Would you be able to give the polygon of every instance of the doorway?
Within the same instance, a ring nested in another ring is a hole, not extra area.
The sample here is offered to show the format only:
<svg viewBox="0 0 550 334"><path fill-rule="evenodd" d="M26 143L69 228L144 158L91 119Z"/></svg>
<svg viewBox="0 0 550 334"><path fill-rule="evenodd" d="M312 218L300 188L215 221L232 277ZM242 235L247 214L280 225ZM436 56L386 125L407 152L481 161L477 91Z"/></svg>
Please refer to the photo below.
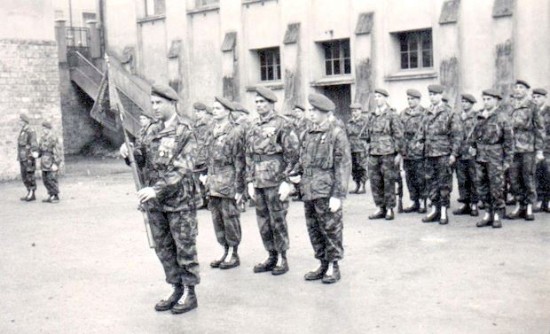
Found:
<svg viewBox="0 0 550 334"><path fill-rule="evenodd" d="M348 84L344 85L332 85L324 87L324 94L336 104L335 116L342 120L345 124L351 116L349 106L351 103L351 85Z"/></svg>

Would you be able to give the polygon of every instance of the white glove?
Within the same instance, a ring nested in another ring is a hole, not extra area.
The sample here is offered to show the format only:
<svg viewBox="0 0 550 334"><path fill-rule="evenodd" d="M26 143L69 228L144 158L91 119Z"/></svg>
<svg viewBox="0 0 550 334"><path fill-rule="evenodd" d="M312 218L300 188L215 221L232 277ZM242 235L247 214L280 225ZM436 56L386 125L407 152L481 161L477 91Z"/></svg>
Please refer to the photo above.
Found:
<svg viewBox="0 0 550 334"><path fill-rule="evenodd" d="M290 185L286 182L284 181L280 184L278 192L280 201L286 201L290 193L291 189Z"/></svg>
<svg viewBox="0 0 550 334"><path fill-rule="evenodd" d="M332 213L336 212L337 211L341 208L342 201L338 198L332 197L329 200L329 208Z"/></svg>
<svg viewBox="0 0 550 334"><path fill-rule="evenodd" d="M156 194L153 188L151 187L147 187L138 191L137 195L141 203L147 202L147 201L156 197Z"/></svg>
<svg viewBox="0 0 550 334"><path fill-rule="evenodd" d="M471 147L468 149L468 153L472 156L476 156L477 152L475 148Z"/></svg>
<svg viewBox="0 0 550 334"><path fill-rule="evenodd" d="M249 197L253 200L255 200L255 190L253 182L249 182L251 183L248 183L248 191Z"/></svg>
<svg viewBox="0 0 550 334"><path fill-rule="evenodd" d="M39 156L38 152L32 152L31 154L33 158L37 159Z"/></svg>
<svg viewBox="0 0 550 334"><path fill-rule="evenodd" d="M243 197L243 194L241 193L236 193L235 196L235 198L234 198L237 204L239 204L241 201Z"/></svg>
<svg viewBox="0 0 550 334"><path fill-rule="evenodd" d="M544 160L544 155L542 151L537 151L536 154L536 162L540 162Z"/></svg>
<svg viewBox="0 0 550 334"><path fill-rule="evenodd" d="M456 157L454 155L450 155L449 160L449 165L452 166L454 165L456 161Z"/></svg>
<svg viewBox="0 0 550 334"><path fill-rule="evenodd" d="M57 164L53 164L51 167L51 170L54 172L58 171L58 166Z"/></svg>
<svg viewBox="0 0 550 334"><path fill-rule="evenodd" d="M203 174L199 176L200 183L201 182L203 185L207 185L206 184L208 178L207 174Z"/></svg>
<svg viewBox="0 0 550 334"><path fill-rule="evenodd" d="M128 148L125 143L123 143L120 148L119 150L119 154L120 154L122 158L127 158L128 156L128 152L129 152Z"/></svg>
<svg viewBox="0 0 550 334"><path fill-rule="evenodd" d="M394 163L396 167L397 165L397 167L400 166L401 161L402 159L401 160L401 155L399 154L397 154L394 159Z"/></svg>
<svg viewBox="0 0 550 334"><path fill-rule="evenodd" d="M289 177L289 181L294 184L299 184L301 180L301 175L294 175L296 176L291 176Z"/></svg>

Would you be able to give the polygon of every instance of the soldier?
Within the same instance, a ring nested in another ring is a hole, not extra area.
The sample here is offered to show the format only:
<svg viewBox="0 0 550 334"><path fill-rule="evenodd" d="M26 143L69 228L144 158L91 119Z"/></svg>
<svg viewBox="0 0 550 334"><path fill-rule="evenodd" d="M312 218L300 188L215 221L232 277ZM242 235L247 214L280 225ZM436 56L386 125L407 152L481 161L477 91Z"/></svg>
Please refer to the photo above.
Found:
<svg viewBox="0 0 550 334"><path fill-rule="evenodd" d="M534 210L535 212L539 211L550 212L550 107L546 103L547 91L542 88L533 89L533 100L537 106L540 113L544 121L545 132L546 134L544 148L544 160L537 165L536 177L537 185L537 194L539 202Z"/></svg>
<svg viewBox="0 0 550 334"><path fill-rule="evenodd" d="M504 196L506 205L516 205L516 201L512 193L511 189L511 185L512 181L510 177L510 173L511 167L505 171L505 177ZM514 92L509 95L508 103L502 103L501 106L505 109L505 113L510 121L513 110L518 102L518 101L515 97ZM482 209L483 202L479 208Z"/></svg>
<svg viewBox="0 0 550 334"><path fill-rule="evenodd" d="M38 158L38 144L35 130L29 125L31 119L25 114L21 114L20 117L22 127L18 137L17 146L18 155L17 158L20 164L21 178L27 190L27 195L19 199L29 202L35 200L36 182L35 176L36 164L35 159Z"/></svg>
<svg viewBox="0 0 550 334"><path fill-rule="evenodd" d="M417 212L422 213L426 213L426 202L427 194L425 180L424 155L424 143L415 140L417 132L422 128L422 121L426 110L420 105L421 93L415 89L408 89L406 92L409 107L402 111L400 115L400 120L403 126L404 133L403 156L403 165L405 172L407 186L412 204L402 210L406 213Z"/></svg>
<svg viewBox="0 0 550 334"><path fill-rule="evenodd" d="M230 121L238 126L238 131L243 139L243 142L246 142L246 137L251 125L250 118L250 111L241 104L237 102L233 102L234 110L231 111L230 116ZM245 191L241 200L238 204L239 208L241 212L246 212L246 203L249 202L250 206L254 206L254 202L250 198L247 192Z"/></svg>
<svg viewBox="0 0 550 334"><path fill-rule="evenodd" d="M280 275L286 273L289 269L286 254L289 247L288 232L286 218L290 188L288 177L298 160L299 140L288 120L274 111L274 104L278 100L272 91L263 87L257 87L255 100L257 111L260 117L251 127L247 135L246 150L246 176L249 194L256 204L256 214L261 237L265 248L269 253L269 257L263 262L256 265L253 269L255 273L271 271L273 275Z"/></svg>
<svg viewBox="0 0 550 334"><path fill-rule="evenodd" d="M230 269L240 265L240 260L238 254L238 247L241 241L240 211L238 207L245 189L244 175L245 171L244 138L239 131L238 125L229 120L230 113L234 108L233 103L222 97L216 97L213 106L213 115L214 123L209 136L208 150L208 176L207 183L210 195L209 208L211 212L217 239L224 248L224 255L219 259L210 263L211 268ZM225 260L229 257L229 261Z"/></svg>
<svg viewBox="0 0 550 334"><path fill-rule="evenodd" d="M544 121L540 113L538 112L536 104L528 97L527 93L530 86L526 81L521 80L517 80L514 87L515 96L518 100L511 115L511 122L514 132L514 157L510 172L512 192L517 202L516 208L511 213L507 215L507 219L514 219L523 218L530 221L535 219L533 212L533 205L536 199L535 179L536 161L540 161L544 160L543 150L545 137L544 126Z"/></svg>
<svg viewBox="0 0 550 334"><path fill-rule="evenodd" d="M396 112L388 105L387 100L389 93L384 89L379 88L374 90L374 95L377 107L371 114L367 123L365 138L368 145L368 152L369 156L368 164L369 176L373 198L378 209L375 213L369 216L369 219L379 219L394 220L394 213L393 209L396 205L395 194L394 195L396 175L399 169L403 140L403 128Z"/></svg>
<svg viewBox="0 0 550 334"><path fill-rule="evenodd" d="M309 130L305 136L301 147L299 163L289 179L294 183L300 183L303 195L305 214L309 237L316 257L321 263L319 268L306 274L304 279L309 281L321 279L323 283L329 284L337 282L341 276L338 263L343 257L343 221L342 204L347 192L347 187L350 171L350 147L344 131L329 120L328 115L336 109L334 103L325 96L318 94L310 94L308 98L310 104L314 124Z"/></svg>
<svg viewBox="0 0 550 334"><path fill-rule="evenodd" d="M469 152L468 136L470 136L477 122L478 112L473 109L473 106L477 101L473 95L469 94L461 94L462 111L460 118L463 128L463 136L460 147L456 170L459 192L459 201L463 205L452 213L456 215L464 215L479 216L477 205L479 201L475 185L476 171L475 159Z"/></svg>
<svg viewBox="0 0 550 334"><path fill-rule="evenodd" d="M151 95L152 110L158 122L153 125L145 139L134 148L136 163L146 171L145 186L138 193L138 200L148 207L151 229L155 243L155 251L164 269L167 282L173 285L174 290L168 298L155 304L155 311L170 311L175 314L187 312L198 306L195 287L200 281L196 244L197 229L194 172L197 143L190 123L176 114L178 95L172 88L164 85L153 85ZM128 148L123 144L119 152L125 159L128 155Z"/></svg>
<svg viewBox="0 0 550 334"><path fill-rule="evenodd" d="M205 180L207 175L207 168L208 152L207 144L209 139L208 136L210 132L211 124L210 118L212 113L208 110L209 108L201 102L195 102L193 106L195 117L194 130L197 141L197 151L194 174L195 172L195 180ZM198 209L208 206L208 191L202 182L196 182L198 204Z"/></svg>
<svg viewBox="0 0 550 334"><path fill-rule="evenodd" d="M352 103L350 106L352 116L346 125L346 130L351 149L352 173L352 178L356 185L356 189L349 193L362 194L366 192L365 186L367 179L365 165L366 167L366 143L361 138L366 129L367 119L362 116L362 106L358 103Z"/></svg>
<svg viewBox="0 0 550 334"><path fill-rule="evenodd" d="M475 156L476 166L476 187L482 200L485 204L486 212L482 220L477 223L476 227L482 227L492 225L493 229L502 227L501 219L505 214L504 187L504 171L509 168L513 158L513 133L505 109L498 105L502 97L495 89L483 90L484 110L477 117L477 124L471 129L471 134L468 138L469 150L469 156Z"/></svg>
<svg viewBox="0 0 550 334"><path fill-rule="evenodd" d="M59 141L57 137L51 132L52 124L48 121L42 122L43 132L39 142L39 154L41 161L42 176L45 188L47 189L48 194L48 198L43 200L42 202L49 203L59 203L58 171L62 160Z"/></svg>
<svg viewBox="0 0 550 334"><path fill-rule="evenodd" d="M296 103L293 108L294 124L294 129L299 139L300 143L303 142L304 138L307 133L307 131L311 128L312 124L311 120L305 115L305 108L301 103ZM293 194L292 201L301 201L302 199L300 187L296 186Z"/></svg>
<svg viewBox="0 0 550 334"><path fill-rule="evenodd" d="M419 132L420 140L424 142L426 177L426 183L429 194L430 201L432 206L430 212L421 220L426 223L439 221L440 225L448 224L449 221L447 213L447 209L450 205L450 195L452 188L452 173L451 168L454 164L459 151L462 136L462 129L458 116L452 112L451 108L442 102L442 96L444 89L442 85L429 85L428 88L431 105L427 111L423 120L423 127Z"/></svg>

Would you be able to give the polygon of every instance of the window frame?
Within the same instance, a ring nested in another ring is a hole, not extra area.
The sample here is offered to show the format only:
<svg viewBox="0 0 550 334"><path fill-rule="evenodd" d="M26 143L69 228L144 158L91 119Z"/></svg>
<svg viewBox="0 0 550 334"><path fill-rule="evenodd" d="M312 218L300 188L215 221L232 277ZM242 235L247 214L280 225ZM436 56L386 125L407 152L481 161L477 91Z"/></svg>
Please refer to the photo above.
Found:
<svg viewBox="0 0 550 334"><path fill-rule="evenodd" d="M278 81L282 80L281 63L281 56L280 49L277 45L277 47L272 47L259 49L255 50L258 57L259 71L259 82L271 82Z"/></svg>
<svg viewBox="0 0 550 334"><path fill-rule="evenodd" d="M164 0L144 0L144 9L145 17L147 17L164 16L166 12L166 1ZM159 8L162 8L162 11L159 10ZM162 3L162 6L159 4Z"/></svg>
<svg viewBox="0 0 550 334"><path fill-rule="evenodd" d="M333 40L321 42L321 46L323 50L324 71L324 75L328 77L337 76L348 75L352 74L351 57L351 47L349 39L336 39L338 40Z"/></svg>
<svg viewBox="0 0 550 334"><path fill-rule="evenodd" d="M400 32L396 33L398 44L398 50L399 68L401 71L434 69L434 57L433 36L432 29L423 29L421 30L416 30ZM426 54L428 58L425 58Z"/></svg>

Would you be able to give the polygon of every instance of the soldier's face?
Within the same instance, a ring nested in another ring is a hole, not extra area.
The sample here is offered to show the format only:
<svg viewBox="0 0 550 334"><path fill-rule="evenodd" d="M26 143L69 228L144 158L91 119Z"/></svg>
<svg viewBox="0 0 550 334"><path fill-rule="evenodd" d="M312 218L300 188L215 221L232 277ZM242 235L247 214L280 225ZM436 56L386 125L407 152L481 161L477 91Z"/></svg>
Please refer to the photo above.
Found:
<svg viewBox="0 0 550 334"><path fill-rule="evenodd" d="M359 118L361 115L361 109L357 108L353 108L352 111L352 117L355 118Z"/></svg>
<svg viewBox="0 0 550 334"><path fill-rule="evenodd" d="M320 124L322 123L327 119L328 119L330 113L323 112L316 108L312 107L310 107L309 111L311 116L311 120L316 124Z"/></svg>
<svg viewBox="0 0 550 334"><path fill-rule="evenodd" d="M442 94L431 92L429 92L429 98L431 103L435 105L440 103L442 99Z"/></svg>
<svg viewBox="0 0 550 334"><path fill-rule="evenodd" d="M461 102L462 106L462 108L464 111L468 111L472 108L473 104L466 100L462 100Z"/></svg>
<svg viewBox="0 0 550 334"><path fill-rule="evenodd" d="M294 112L295 117L299 119L303 118L304 114L304 111L302 109L298 108L294 108L293 112Z"/></svg>
<svg viewBox="0 0 550 334"><path fill-rule="evenodd" d="M215 103L214 101L212 108L213 118L216 120L221 120L227 118L229 114L229 110L228 110L220 103L216 101Z"/></svg>
<svg viewBox="0 0 550 334"><path fill-rule="evenodd" d="M155 119L166 121L171 117L174 111L174 103L169 100L152 94L151 99L151 103Z"/></svg>
<svg viewBox="0 0 550 334"><path fill-rule="evenodd" d="M493 109L496 105L498 101L497 98L490 96L483 95L484 106L486 110L487 108L488 110Z"/></svg>
<svg viewBox="0 0 550 334"><path fill-rule="evenodd" d="M147 117L142 115L141 114L139 118L140 124L141 127L145 127L145 126L149 125L149 124L151 120Z"/></svg>
<svg viewBox="0 0 550 334"><path fill-rule="evenodd" d="M420 101L419 99L414 97L408 96L407 99L408 104L410 108L415 108L419 105Z"/></svg>
<svg viewBox="0 0 550 334"><path fill-rule="evenodd" d="M375 93L374 96L376 103L377 106L379 107L383 106L386 102L386 96L383 95L378 93Z"/></svg>
<svg viewBox="0 0 550 334"><path fill-rule="evenodd" d="M546 96L538 94L533 94L533 100L536 104L538 106L542 106L544 104L546 97Z"/></svg>
<svg viewBox="0 0 550 334"><path fill-rule="evenodd" d="M514 92L517 98L522 99L527 95L527 87L521 84L516 84L514 87Z"/></svg>
<svg viewBox="0 0 550 334"><path fill-rule="evenodd" d="M268 113L273 110L273 103L271 103L263 97L258 95L257 97L256 95L255 101L257 112L261 115L267 114Z"/></svg>

